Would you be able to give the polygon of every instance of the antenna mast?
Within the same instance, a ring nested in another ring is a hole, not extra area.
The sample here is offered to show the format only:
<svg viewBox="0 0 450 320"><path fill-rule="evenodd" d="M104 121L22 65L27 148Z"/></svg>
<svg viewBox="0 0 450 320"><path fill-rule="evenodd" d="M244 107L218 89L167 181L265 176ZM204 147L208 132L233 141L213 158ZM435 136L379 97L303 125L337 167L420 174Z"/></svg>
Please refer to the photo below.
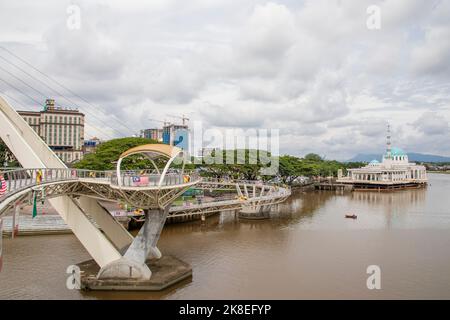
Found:
<svg viewBox="0 0 450 320"><path fill-rule="evenodd" d="M386 157L387 159L391 159L391 136L390 129L390 125L388 122L387 127L386 144Z"/></svg>

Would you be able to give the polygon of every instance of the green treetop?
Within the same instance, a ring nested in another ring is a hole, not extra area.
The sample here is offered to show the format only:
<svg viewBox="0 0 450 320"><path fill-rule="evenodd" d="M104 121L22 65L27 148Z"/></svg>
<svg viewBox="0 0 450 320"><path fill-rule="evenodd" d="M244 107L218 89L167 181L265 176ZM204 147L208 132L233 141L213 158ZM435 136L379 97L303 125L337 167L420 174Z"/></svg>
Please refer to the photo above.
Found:
<svg viewBox="0 0 450 320"><path fill-rule="evenodd" d="M74 165L75 167L80 169L101 170L111 170L115 169L116 162L122 153L129 149L137 146L146 144L157 143L155 140L144 138L128 137L126 138L122 138L110 140L99 145L94 153L85 155L83 159ZM137 169L154 168L150 161L146 159L141 155L132 155L132 156L125 158L122 163L122 169Z"/></svg>

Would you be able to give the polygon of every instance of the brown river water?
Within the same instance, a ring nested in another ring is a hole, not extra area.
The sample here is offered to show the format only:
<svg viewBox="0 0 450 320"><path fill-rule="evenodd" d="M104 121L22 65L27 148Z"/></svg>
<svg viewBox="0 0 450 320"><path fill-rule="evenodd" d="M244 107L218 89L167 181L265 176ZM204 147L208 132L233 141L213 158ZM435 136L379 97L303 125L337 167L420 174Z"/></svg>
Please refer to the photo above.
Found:
<svg viewBox="0 0 450 320"><path fill-rule="evenodd" d="M172 254L191 264L193 271L192 278L160 293L114 292L86 292L66 289L66 267L91 258L74 235L25 236L14 239L3 239L4 253L4 265L0 277L0 299L307 299L314 298L337 299L392 299L423 298L450 299L450 174L429 174L430 184L426 189L397 191L388 193L368 192L343 193L331 191L297 193L270 215L273 219L260 221L244 221L227 212L208 218L206 222L197 222L165 226L158 246L164 254ZM368 276L366 272L368 265L378 265L381 270L381 290L369 290L366 285ZM343 218L346 213L357 213L357 220Z"/></svg>

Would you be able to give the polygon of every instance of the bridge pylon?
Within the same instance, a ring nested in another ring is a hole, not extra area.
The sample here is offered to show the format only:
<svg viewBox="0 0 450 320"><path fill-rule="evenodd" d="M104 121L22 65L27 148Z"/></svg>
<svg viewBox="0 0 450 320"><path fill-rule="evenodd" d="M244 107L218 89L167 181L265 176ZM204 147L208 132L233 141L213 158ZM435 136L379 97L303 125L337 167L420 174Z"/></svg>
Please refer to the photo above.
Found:
<svg viewBox="0 0 450 320"><path fill-rule="evenodd" d="M78 203L71 197L62 195L62 196L48 200L52 207L56 210L100 267L121 258L120 247L128 245L132 242L133 238L112 216L110 220L106 215L108 213L95 201L81 197ZM9 104L4 98L0 97L0 122L1 126L0 137L24 168L67 168L66 166L39 136ZM87 217L86 212L90 213L93 218L98 217L96 221L102 231L93 224L92 220Z"/></svg>
<svg viewBox="0 0 450 320"><path fill-rule="evenodd" d="M56 155L40 137L4 99L0 96L0 136L24 169L16 175L8 175L10 199L3 197L0 206L0 216L11 200L40 188L47 190L48 200L70 228L95 261L100 269L96 276L97 280L112 279L119 282L117 289L121 289L120 280L137 280L148 281L152 274L146 260L152 258L160 259L162 255L156 245L168 214L171 203L181 194L201 180L192 181L190 175L184 175L184 159L181 174L168 174L170 164L184 152L178 148L166 145L147 145L133 148L123 153L118 161L116 172L93 172L69 169ZM146 221L135 238L105 209L98 203L98 199L109 201L121 201L145 210ZM123 158L139 153L145 155L155 167L156 173L121 172L120 167ZM169 159L161 173L154 160L161 156ZM37 183L37 172L44 176L46 181ZM189 267L184 269L182 277L191 272Z"/></svg>

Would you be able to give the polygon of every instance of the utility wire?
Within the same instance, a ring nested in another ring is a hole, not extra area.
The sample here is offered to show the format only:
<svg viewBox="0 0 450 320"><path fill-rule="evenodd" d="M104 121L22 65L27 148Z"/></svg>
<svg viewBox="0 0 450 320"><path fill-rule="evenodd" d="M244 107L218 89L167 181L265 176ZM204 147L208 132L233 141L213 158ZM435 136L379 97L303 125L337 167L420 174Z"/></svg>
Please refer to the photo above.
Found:
<svg viewBox="0 0 450 320"><path fill-rule="evenodd" d="M12 73L0 66L1 71L2 70L11 76L25 85L30 88L37 93L40 97L41 95L47 98L47 95L41 91L36 89L23 80L16 76ZM109 138L111 138L111 136L103 131L99 129L95 128L96 131L103 134L104 135ZM36 101L35 99L34 101Z"/></svg>
<svg viewBox="0 0 450 320"><path fill-rule="evenodd" d="M10 99L15 101L18 105L25 109L28 108L26 107L21 103L23 102L21 102L12 96L7 94L3 92L1 92L1 96L2 95Z"/></svg>
<svg viewBox="0 0 450 320"><path fill-rule="evenodd" d="M39 101L35 100L35 99L24 92L18 88L7 81L3 79L0 78L0 80L23 95L27 97L35 103L39 105L40 105ZM19 105L25 109L27 108L18 100L12 96L2 92L1 94L13 100ZM96 130L101 133L109 137L111 137L110 135L96 128L93 129Z"/></svg>
<svg viewBox="0 0 450 320"><path fill-rule="evenodd" d="M77 97L92 107L95 108L95 106L85 99L58 81L54 79L25 60L14 53L8 49L0 45L0 49L2 49L7 52L14 57L30 67L34 70L53 82L61 87L76 97ZM131 128L122 123L115 115L112 115L118 122L120 124L125 128L131 131L132 133L135 130Z"/></svg>
<svg viewBox="0 0 450 320"><path fill-rule="evenodd" d="M0 67L3 71L7 73L22 83L36 92L40 95L45 96L43 97L47 98L47 95L41 91L36 89L30 85L26 82L21 79L10 72L1 67ZM13 88L29 98L33 100L33 102L37 103L38 105L42 105L42 104L33 98L16 87L14 86L10 83L3 79L0 79L1 80L5 83L7 83L10 87L14 87ZM108 137L111 138L111 135L110 135L103 131L97 128L94 129Z"/></svg>
<svg viewBox="0 0 450 320"><path fill-rule="evenodd" d="M5 83L12 88L19 92L23 95L27 97L38 105L42 105L41 104L40 102L36 100L32 97L18 88L7 81L1 78L0 77L0 81L4 82Z"/></svg>
<svg viewBox="0 0 450 320"><path fill-rule="evenodd" d="M18 77L16 76L12 73L0 66L1 71L2 70L11 76L25 85L30 88L34 91L37 92L40 97L40 95L47 96L44 94L40 91L36 89Z"/></svg>
<svg viewBox="0 0 450 320"><path fill-rule="evenodd" d="M53 88L51 87L41 80L35 77L20 67L1 56L0 57L0 58L18 69L33 79L41 83L59 96L62 97L70 103L80 108L81 109L77 104ZM116 129L112 128L105 122L98 117L92 112L85 110L84 111L108 128L110 128L121 135L128 135ZM48 95L43 95L46 96Z"/></svg>

